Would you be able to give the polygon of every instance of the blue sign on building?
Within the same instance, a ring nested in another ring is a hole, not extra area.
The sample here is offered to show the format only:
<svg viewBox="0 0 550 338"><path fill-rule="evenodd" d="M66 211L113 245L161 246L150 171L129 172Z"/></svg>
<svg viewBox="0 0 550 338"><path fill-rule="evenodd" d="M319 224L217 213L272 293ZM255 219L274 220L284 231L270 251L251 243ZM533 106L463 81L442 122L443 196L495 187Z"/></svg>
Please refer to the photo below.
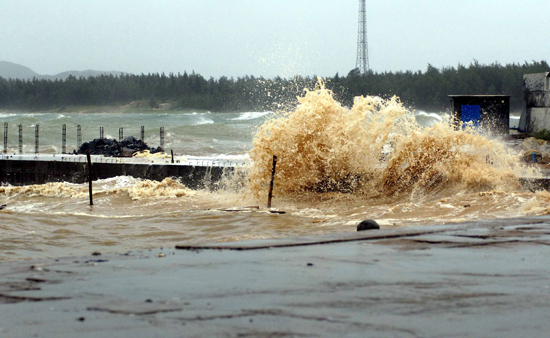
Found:
<svg viewBox="0 0 550 338"><path fill-rule="evenodd" d="M452 99L453 115L453 121L457 130L460 123L471 123L476 130L490 133L494 135L509 135L509 116L510 107L509 103L510 99L510 95L448 95Z"/></svg>
<svg viewBox="0 0 550 338"><path fill-rule="evenodd" d="M461 121L464 123L472 121L474 127L479 127L480 125L481 113L481 106L479 105L461 105Z"/></svg>

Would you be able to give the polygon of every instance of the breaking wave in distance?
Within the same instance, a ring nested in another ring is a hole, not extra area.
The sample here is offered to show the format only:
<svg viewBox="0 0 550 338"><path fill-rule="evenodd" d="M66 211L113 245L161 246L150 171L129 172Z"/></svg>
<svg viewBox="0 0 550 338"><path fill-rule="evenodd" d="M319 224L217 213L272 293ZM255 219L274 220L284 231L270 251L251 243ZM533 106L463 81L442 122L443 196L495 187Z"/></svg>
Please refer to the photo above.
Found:
<svg viewBox="0 0 550 338"><path fill-rule="evenodd" d="M240 116L237 117L232 120L251 120L259 118L273 113L274 112L243 112L245 113L241 113Z"/></svg>

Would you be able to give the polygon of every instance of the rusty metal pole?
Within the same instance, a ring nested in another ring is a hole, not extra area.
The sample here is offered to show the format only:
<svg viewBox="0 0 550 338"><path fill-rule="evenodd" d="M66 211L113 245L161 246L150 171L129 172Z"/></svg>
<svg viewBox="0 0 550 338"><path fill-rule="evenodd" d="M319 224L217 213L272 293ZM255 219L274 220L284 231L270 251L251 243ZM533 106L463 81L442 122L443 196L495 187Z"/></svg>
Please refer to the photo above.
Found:
<svg viewBox="0 0 550 338"><path fill-rule="evenodd" d="M63 124L62 127L62 154L65 154L66 152L66 124Z"/></svg>
<svg viewBox="0 0 550 338"><path fill-rule="evenodd" d="M274 184L275 172L276 170L277 156L273 156L272 171L271 179L270 184L268 196L267 208L271 208L272 194Z"/></svg>
<svg viewBox="0 0 550 338"><path fill-rule="evenodd" d="M77 148L80 149L82 143L81 126L79 125L77 125Z"/></svg>
<svg viewBox="0 0 550 338"><path fill-rule="evenodd" d="M4 148L3 152L6 153L7 153L7 149L8 135L8 122L4 123Z"/></svg>
<svg viewBox="0 0 550 338"><path fill-rule="evenodd" d="M88 173L89 189L89 193L90 205L93 205L92 188L92 165L91 158L89 150L86 150L87 161L88 165Z"/></svg>
<svg viewBox="0 0 550 338"><path fill-rule="evenodd" d="M35 128L35 154L38 154L39 152L39 125L36 125Z"/></svg>
<svg viewBox="0 0 550 338"><path fill-rule="evenodd" d="M23 131L21 123L19 126L18 124L19 134L19 154L22 154L23 152Z"/></svg>

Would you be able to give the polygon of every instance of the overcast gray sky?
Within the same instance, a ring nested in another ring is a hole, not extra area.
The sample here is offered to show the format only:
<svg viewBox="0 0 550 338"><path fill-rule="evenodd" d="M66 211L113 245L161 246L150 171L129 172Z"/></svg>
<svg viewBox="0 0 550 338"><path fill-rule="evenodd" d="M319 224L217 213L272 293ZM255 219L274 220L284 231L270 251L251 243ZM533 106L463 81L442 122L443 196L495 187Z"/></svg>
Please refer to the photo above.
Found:
<svg viewBox="0 0 550 338"><path fill-rule="evenodd" d="M0 60L15 62L29 67L40 74L53 74L68 70L113 70L134 73L195 71L206 77L255 75L264 77L302 75L332 76L337 72L344 76L355 67L359 0L62 0L0 0ZM550 0L367 0L367 11L370 66L375 72L406 70L425 70L428 62L437 67L467 65L475 58L482 63L503 63L550 60Z"/></svg>

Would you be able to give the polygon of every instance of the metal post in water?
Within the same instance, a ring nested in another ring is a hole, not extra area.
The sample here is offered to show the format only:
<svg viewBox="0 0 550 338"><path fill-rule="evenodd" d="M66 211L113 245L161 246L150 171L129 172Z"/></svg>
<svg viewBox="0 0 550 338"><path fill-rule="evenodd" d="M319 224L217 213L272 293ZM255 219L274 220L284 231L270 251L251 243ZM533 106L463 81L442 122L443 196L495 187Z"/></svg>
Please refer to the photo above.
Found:
<svg viewBox="0 0 550 338"><path fill-rule="evenodd" d="M18 125L19 133L19 153L22 154L23 152L23 137L22 124Z"/></svg>
<svg viewBox="0 0 550 338"><path fill-rule="evenodd" d="M119 128L119 142L122 142L123 138L123 128L121 128L123 127Z"/></svg>
<svg viewBox="0 0 550 338"><path fill-rule="evenodd" d="M81 126L79 125L77 125L77 148L80 149L82 141L81 130Z"/></svg>
<svg viewBox="0 0 550 338"><path fill-rule="evenodd" d="M7 149L8 135L8 124L6 121L4 124L4 153L7 153Z"/></svg>
<svg viewBox="0 0 550 338"><path fill-rule="evenodd" d="M65 154L66 152L66 124L63 124L62 127L62 154Z"/></svg>
<svg viewBox="0 0 550 338"><path fill-rule="evenodd" d="M92 188L92 165L91 158L89 150L86 150L87 161L88 165L88 173L89 189L89 193L90 205L93 205Z"/></svg>
<svg viewBox="0 0 550 338"><path fill-rule="evenodd" d="M35 128L35 154L38 154L39 152L39 125L36 125Z"/></svg>
<svg viewBox="0 0 550 338"><path fill-rule="evenodd" d="M272 194L274 183L275 173L277 160L277 156L273 156L272 171L271 179L270 184L268 196L268 199L267 208L271 208Z"/></svg>
<svg viewBox="0 0 550 338"><path fill-rule="evenodd" d="M140 133L141 141L144 141L145 137L144 126L141 126L141 131Z"/></svg>
<svg viewBox="0 0 550 338"><path fill-rule="evenodd" d="M104 128L102 125L100 128L100 139L103 139L104 137Z"/></svg>
<svg viewBox="0 0 550 338"><path fill-rule="evenodd" d="M164 127L160 127L160 148L164 149Z"/></svg>

